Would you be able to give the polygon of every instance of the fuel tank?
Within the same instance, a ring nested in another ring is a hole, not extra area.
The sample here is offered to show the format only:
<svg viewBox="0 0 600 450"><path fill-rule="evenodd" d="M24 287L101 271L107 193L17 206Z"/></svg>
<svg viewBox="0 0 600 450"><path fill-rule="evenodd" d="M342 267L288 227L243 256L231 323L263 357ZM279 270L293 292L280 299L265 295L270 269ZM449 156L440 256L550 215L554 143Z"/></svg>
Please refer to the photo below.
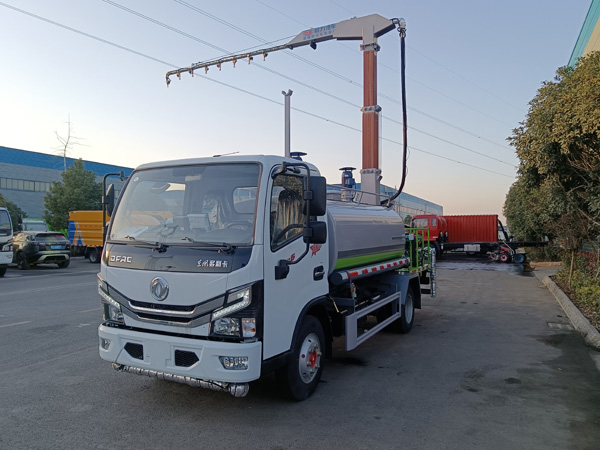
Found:
<svg viewBox="0 0 600 450"><path fill-rule="evenodd" d="M380 206L364 205L346 202L327 201L327 212L330 268L329 274L336 270L362 266L401 257L405 251L405 228L402 218L393 210Z"/></svg>

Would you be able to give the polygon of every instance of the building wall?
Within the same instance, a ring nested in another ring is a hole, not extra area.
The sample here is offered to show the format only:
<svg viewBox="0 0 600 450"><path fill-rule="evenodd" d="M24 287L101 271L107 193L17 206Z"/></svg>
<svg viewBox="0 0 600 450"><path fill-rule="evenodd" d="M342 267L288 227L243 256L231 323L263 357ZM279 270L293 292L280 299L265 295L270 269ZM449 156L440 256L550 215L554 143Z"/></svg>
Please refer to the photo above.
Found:
<svg viewBox="0 0 600 450"><path fill-rule="evenodd" d="M55 181L62 182L62 173L66 164L67 168L72 166L75 160L71 158L62 159L62 157L15 149L0 146L0 193L8 200L14 203L26 213L30 218L42 218L44 214L44 198L50 187L51 183ZM97 174L96 182L102 182L102 178L106 173L110 173L123 171L125 176L129 175L133 169L88 161L83 161L85 169ZM114 183L116 191L120 191L124 183L116 177L107 178L107 183Z"/></svg>
<svg viewBox="0 0 600 450"><path fill-rule="evenodd" d="M568 65L570 66L574 66L579 58L586 55L591 52L596 50L600 50L600 0L592 0L585 20L571 55Z"/></svg>
<svg viewBox="0 0 600 450"><path fill-rule="evenodd" d="M412 216L419 214L428 214L443 215L443 206L437 204L407 193L403 192L393 201L392 207L400 216L404 218L409 215ZM398 190L381 184L380 191L382 195L381 200L392 197ZM342 189L341 185L330 185L328 192L328 198L338 200L341 198L341 191L337 193L337 189ZM354 188L357 192L361 190L361 183L356 183Z"/></svg>

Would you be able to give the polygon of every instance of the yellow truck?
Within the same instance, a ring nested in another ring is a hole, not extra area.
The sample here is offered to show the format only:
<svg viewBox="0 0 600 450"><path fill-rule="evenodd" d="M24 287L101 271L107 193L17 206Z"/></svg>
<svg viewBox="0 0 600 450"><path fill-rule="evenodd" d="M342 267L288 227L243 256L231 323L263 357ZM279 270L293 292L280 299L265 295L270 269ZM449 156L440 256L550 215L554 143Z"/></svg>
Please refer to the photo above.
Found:
<svg viewBox="0 0 600 450"><path fill-rule="evenodd" d="M69 211L68 236L70 242L73 255L83 255L93 263L100 263L103 246L102 211ZM106 214L106 224L111 219Z"/></svg>

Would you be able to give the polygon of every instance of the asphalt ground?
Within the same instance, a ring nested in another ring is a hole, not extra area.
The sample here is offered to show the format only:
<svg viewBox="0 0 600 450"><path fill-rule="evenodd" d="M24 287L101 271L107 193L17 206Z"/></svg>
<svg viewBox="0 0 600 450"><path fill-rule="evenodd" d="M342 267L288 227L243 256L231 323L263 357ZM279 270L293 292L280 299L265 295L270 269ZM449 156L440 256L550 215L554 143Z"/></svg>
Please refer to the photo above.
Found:
<svg viewBox="0 0 600 450"><path fill-rule="evenodd" d="M102 318L95 283L96 266L76 258L69 268L40 267L27 272L10 269L0 283L0 449L142 449L404 449L596 449L600 448L600 376L589 350L547 288L529 271L484 260L448 258L439 262L438 297L424 299L422 310L417 310L413 329L407 336L382 332L351 352L345 352L343 339L335 341L333 358L326 361L324 376L314 396L298 404L285 399L271 375L252 383L248 397L238 399L225 394L118 372L98 356L97 326Z"/></svg>

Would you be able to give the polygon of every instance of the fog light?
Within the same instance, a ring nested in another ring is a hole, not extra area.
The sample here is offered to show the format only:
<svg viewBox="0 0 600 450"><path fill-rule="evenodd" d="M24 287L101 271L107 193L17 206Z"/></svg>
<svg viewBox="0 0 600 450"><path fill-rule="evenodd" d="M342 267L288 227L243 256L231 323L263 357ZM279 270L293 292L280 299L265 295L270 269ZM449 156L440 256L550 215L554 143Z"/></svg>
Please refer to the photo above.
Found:
<svg viewBox="0 0 600 450"><path fill-rule="evenodd" d="M254 337L256 334L256 319L254 318L242 318L242 336L245 337Z"/></svg>
<svg viewBox="0 0 600 450"><path fill-rule="evenodd" d="M238 357L224 356L220 356L219 358L224 368L228 370L248 370L248 357Z"/></svg>
<svg viewBox="0 0 600 450"><path fill-rule="evenodd" d="M100 339L100 345L103 350L108 350L110 346L111 341L109 339L101 338Z"/></svg>

